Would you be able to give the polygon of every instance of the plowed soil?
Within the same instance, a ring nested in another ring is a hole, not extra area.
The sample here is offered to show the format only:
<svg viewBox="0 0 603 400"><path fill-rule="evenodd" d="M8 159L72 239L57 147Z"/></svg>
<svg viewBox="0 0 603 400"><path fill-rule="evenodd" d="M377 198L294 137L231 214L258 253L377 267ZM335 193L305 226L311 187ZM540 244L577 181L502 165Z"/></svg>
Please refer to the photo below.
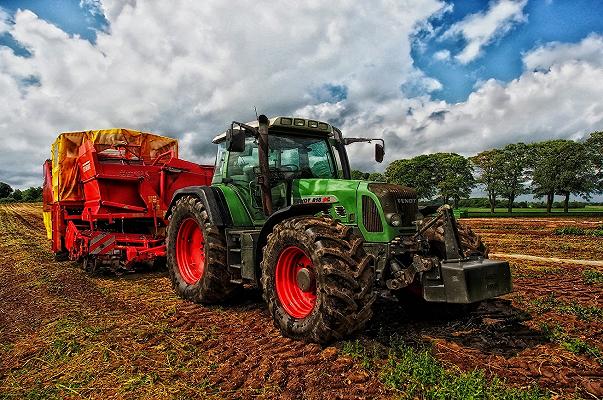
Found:
<svg viewBox="0 0 603 400"><path fill-rule="evenodd" d="M39 205L0 205L0 398L321 398L391 398L401 394L383 386L377 369L368 369L342 352L342 342L326 347L284 339L274 327L258 292L246 291L230 304L209 307L188 303L175 296L165 273L146 273L117 276L89 277L74 262L55 262L44 233ZM514 260L514 294L486 302L470 314L452 319L415 312L418 305L383 299L377 304L376 315L367 330L354 339L380 349L384 361L395 338L409 344L433 342L436 356L446 365L455 365L464 370L483 369L489 374L504 377L509 385L521 387L537 384L566 399L577 393L586 398L603 397L603 361L592 352L571 352L563 342L579 338L591 348L603 353L603 323L600 311L603 304L603 284L584 281L583 269L603 271L600 267ZM484 235L493 252L602 260L603 238L570 238L553 235L555 226L595 223L595 221L485 219L464 221Z"/></svg>

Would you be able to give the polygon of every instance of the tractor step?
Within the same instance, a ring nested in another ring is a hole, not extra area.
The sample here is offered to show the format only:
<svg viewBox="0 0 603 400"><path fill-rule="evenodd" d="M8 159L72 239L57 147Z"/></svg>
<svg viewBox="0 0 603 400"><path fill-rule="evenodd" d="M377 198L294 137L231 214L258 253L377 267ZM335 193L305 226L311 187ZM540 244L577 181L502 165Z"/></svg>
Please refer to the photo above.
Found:
<svg viewBox="0 0 603 400"><path fill-rule="evenodd" d="M231 282L236 284L249 283L256 283L255 264L255 248L254 244L259 236L259 230L230 230L226 232L227 242L227 263L231 278Z"/></svg>

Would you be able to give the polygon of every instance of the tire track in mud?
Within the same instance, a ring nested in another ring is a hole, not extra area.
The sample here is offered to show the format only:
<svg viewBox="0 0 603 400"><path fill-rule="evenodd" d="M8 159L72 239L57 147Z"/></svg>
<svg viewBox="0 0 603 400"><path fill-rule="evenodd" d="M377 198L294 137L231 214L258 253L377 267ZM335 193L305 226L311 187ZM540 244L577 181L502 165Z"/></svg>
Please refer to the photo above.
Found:
<svg viewBox="0 0 603 400"><path fill-rule="evenodd" d="M83 394L99 398L174 397L180 390L189 397L214 396L218 398L391 398L395 394L386 390L379 380L379 370L368 371L334 347L324 347L285 339L274 326L259 296L247 290L245 297L219 307L208 307L186 302L173 294L167 277L154 274L132 276L88 278L71 263L55 263L49 251L38 206L0 206L0 263L4 264L0 282L0 310L16 318L27 318L11 325L9 335L1 332L2 339L24 346L37 336L41 326L55 319L83 318L86 324L97 324L103 328L93 345L109 352L108 361L95 349L91 356L96 362L92 371L99 387L92 387ZM556 315L554 311L541 315L526 316L526 304L515 301L515 295L524 296L527 302L552 291L565 301L575 300L585 304L595 304L603 287L583 285L579 266L572 266L558 275L536 270L541 275L515 278L515 293L505 299L492 300L462 319L442 320L426 314L422 318L410 317L401 303L381 302L369 327L358 339L364 344L378 344L386 358L395 338L410 343L434 343L434 351L439 359L468 371L483 367L489 374L505 377L512 385L525 386L536 382L568 398L579 387L602 398L603 371L591 357L573 354L546 340L537 325L544 320L558 322L572 333L582 331L600 345L602 339L594 330L597 326L571 317ZM40 370L28 370L28 374L18 377L25 386L71 369L75 377L84 372L76 359ZM36 348L30 353L0 353L0 387L9 370L26 364L45 349ZM142 376L153 384L137 387L138 392L125 392L124 385ZM186 368L169 366L173 352ZM161 396L152 391L162 387L172 388ZM42 285L30 287L33 278L41 280ZM509 231L525 229L524 224ZM57 382L45 381L51 387Z"/></svg>
<svg viewBox="0 0 603 400"><path fill-rule="evenodd" d="M213 312L195 304L189 303L181 306L171 321L172 326L184 329L191 329L213 325L219 327L218 338L209 340L202 345L215 368L210 377L212 383L220 388L220 394L233 393L234 397L251 397L263 391L267 391L281 398L373 398L386 397L387 393L375 377L371 376L349 358L341 355L335 348L295 341L282 337L279 331L274 327L266 309L255 304L250 307L230 309L226 312Z"/></svg>
<svg viewBox="0 0 603 400"><path fill-rule="evenodd" d="M184 376L178 385L193 382L201 377L207 380L213 394L221 398L250 398L254 397L319 399L326 398L390 398L377 377L372 377L348 357L343 356L333 347L324 349L317 345L293 341L283 337L274 327L259 297L245 300L240 304L225 305L226 310L220 307L205 307L187 302L175 297L166 277L156 278L88 278L70 262L57 263L52 260L37 207L0 207L0 235L13 241L11 254L0 254L0 260L11 267L4 267L4 274L0 279L0 285L5 289L9 282L19 282L8 291L10 298L0 288L0 300L6 300L11 304L7 309L12 319L0 319L0 323L10 326L11 332L2 339L9 343L15 343L18 349L27 345L29 335L34 334L46 324L58 319L78 320L87 315L99 315L95 319L118 321L113 335L109 330L106 334L117 352L123 346L120 364L130 364L139 368L148 368L139 364L139 354L146 354L146 359L160 370L165 355L159 350L176 342L178 346L186 346L188 340L195 345L195 354L200 354L207 368L189 371L201 376ZM27 363L30 358L39 356L40 348L23 352L15 359L6 358L0 354L0 378L12 368L19 368ZM44 278L44 284L29 290L31 279ZM132 290L153 291L148 295L136 296ZM29 262L33 266L26 271L18 266ZM164 313L169 309L175 310L170 317ZM40 308L33 306L36 302L45 306ZM26 321L18 321L24 316L29 316ZM104 288L103 294L98 291L99 286ZM155 328L166 323L167 328ZM108 392L100 395L115 395Z"/></svg>

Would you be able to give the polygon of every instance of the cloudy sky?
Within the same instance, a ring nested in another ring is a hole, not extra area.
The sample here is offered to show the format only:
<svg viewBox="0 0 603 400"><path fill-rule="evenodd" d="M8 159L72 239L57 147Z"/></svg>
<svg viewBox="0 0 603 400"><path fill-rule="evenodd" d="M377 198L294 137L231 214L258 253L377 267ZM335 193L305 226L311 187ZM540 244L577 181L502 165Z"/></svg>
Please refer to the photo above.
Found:
<svg viewBox="0 0 603 400"><path fill-rule="evenodd" d="M41 163L48 157L49 147L58 132L119 127L150 131L181 138L181 156L199 162L213 162L214 147L209 140L233 120L248 121L254 118L253 107L268 115L292 114L326 120L340 126L346 135L383 137L386 142L386 162L379 166L373 164L370 145L356 144L349 147L354 168L379 171L391 160L436 151L454 151L468 156L484 149L519 141L530 142L550 138L582 138L595 130L603 130L603 7L600 0L521 0L463 1L436 0L330 1L253 1L31 0L0 0L0 180L17 187L41 184Z"/></svg>

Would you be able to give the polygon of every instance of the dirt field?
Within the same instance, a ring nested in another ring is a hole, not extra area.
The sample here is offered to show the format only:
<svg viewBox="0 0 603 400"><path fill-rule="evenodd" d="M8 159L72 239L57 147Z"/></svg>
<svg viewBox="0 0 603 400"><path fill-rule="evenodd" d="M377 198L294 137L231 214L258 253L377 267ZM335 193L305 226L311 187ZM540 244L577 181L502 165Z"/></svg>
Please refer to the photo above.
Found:
<svg viewBox="0 0 603 400"><path fill-rule="evenodd" d="M386 359L393 342L432 343L436 357L445 365L467 371L480 367L489 376L501 376L513 387L526 387L536 384L563 398L571 398L575 393L584 398L603 398L603 314L603 284L599 280L603 267L513 260L515 292L505 298L489 301L465 317L454 319L419 318L411 305L383 300L377 304L376 317L365 332L356 338L361 345L375 349L375 367L369 369L359 360L346 354L344 342L323 348L282 338L273 326L258 293L248 292L245 297L219 307L206 307L185 302L174 295L164 273L135 274L118 277L87 277L74 262L55 263L48 249L39 208L33 205L2 205L0 211L0 398L253 398L392 398L402 394L383 383L379 367ZM492 252L603 260L603 238L559 236L552 234L556 226L592 226L596 221L493 219L463 220L484 236Z"/></svg>

